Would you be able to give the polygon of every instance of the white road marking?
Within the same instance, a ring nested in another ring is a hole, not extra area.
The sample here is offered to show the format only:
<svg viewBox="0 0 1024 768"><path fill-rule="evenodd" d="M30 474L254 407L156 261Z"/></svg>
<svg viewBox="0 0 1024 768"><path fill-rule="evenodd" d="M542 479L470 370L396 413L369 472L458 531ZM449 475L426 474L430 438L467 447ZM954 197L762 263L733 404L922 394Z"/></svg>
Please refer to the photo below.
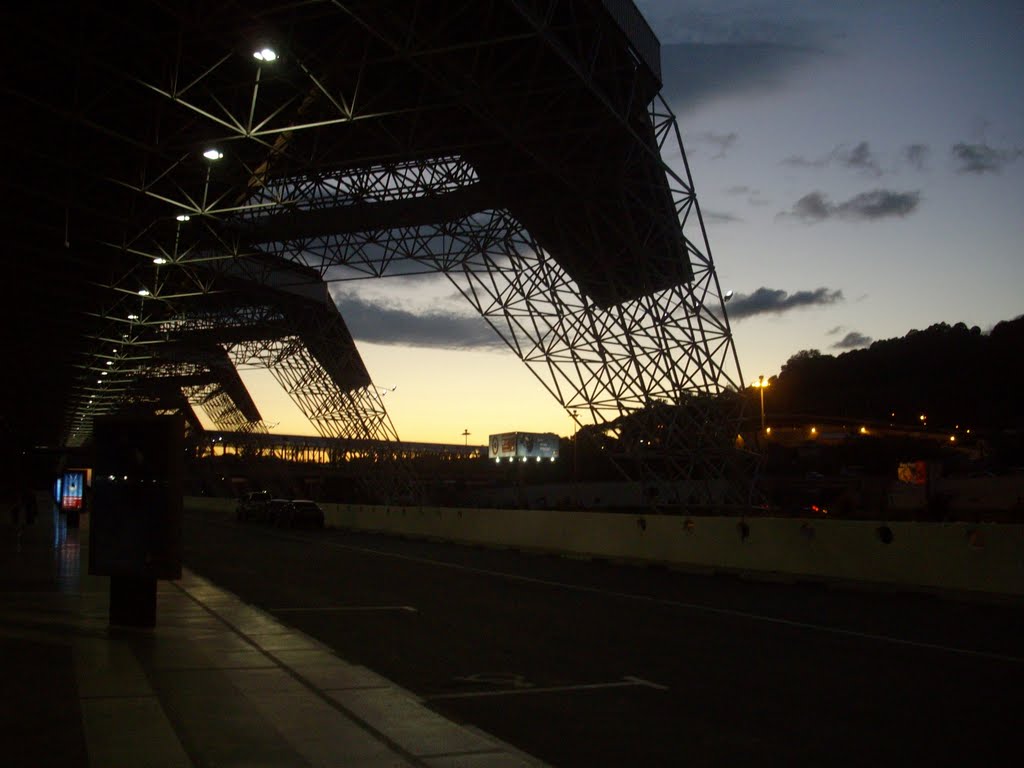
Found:
<svg viewBox="0 0 1024 768"><path fill-rule="evenodd" d="M410 606L325 606L323 607L283 607L266 609L272 613L320 612L375 611L392 611L417 612L417 608Z"/></svg>
<svg viewBox="0 0 1024 768"><path fill-rule="evenodd" d="M852 630L752 613L738 610L615 591L599 588L542 579L424 558L325 541L324 543L337 548L491 576L522 582L654 604L665 605L678 608L821 632L879 642L1017 664L1024 664L1024 657L948 646Z"/></svg>
<svg viewBox="0 0 1024 768"><path fill-rule="evenodd" d="M306 542L317 542L340 549L402 560L523 582L587 593L668 606L690 610L809 630L872 641L1016 664L1024 664L1024 657L941 645L805 622L791 620L736 610L610 590L542 579L413 556L348 545L319 538L303 538L276 533L277 537ZM230 524L214 522L215 525L226 526Z"/></svg>
<svg viewBox="0 0 1024 768"><path fill-rule="evenodd" d="M458 682L466 682L478 684L485 684L502 686L503 685L515 688L533 688L534 684L526 680L524 675L512 673L477 673L475 674L455 677L454 680Z"/></svg>
<svg viewBox="0 0 1024 768"><path fill-rule="evenodd" d="M641 686L654 688L660 690L669 690L668 686L655 683L635 676L627 675L623 679L631 681Z"/></svg>
<svg viewBox="0 0 1024 768"><path fill-rule="evenodd" d="M443 694L439 694L422 697L424 701L491 697L540 693L587 691L628 687L647 687L659 690L668 690L667 686L657 684L632 676L625 676L623 680L614 682L542 687L518 687L510 689Z"/></svg>

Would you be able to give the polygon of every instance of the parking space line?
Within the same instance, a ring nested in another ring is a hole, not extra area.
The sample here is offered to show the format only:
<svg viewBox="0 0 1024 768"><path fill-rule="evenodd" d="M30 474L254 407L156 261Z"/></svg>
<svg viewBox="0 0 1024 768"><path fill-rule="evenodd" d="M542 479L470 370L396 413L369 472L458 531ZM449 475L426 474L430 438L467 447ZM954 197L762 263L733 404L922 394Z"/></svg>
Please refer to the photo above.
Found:
<svg viewBox="0 0 1024 768"><path fill-rule="evenodd" d="M485 575L516 581L629 600L669 606L681 609L748 620L876 642L1013 664L1024 664L1024 657L995 652L950 646L807 622L787 619L744 611L618 591L527 576L405 554L346 544L328 539L276 535L282 538L291 538L298 541L317 542L332 547L361 553Z"/></svg>
<svg viewBox="0 0 1024 768"><path fill-rule="evenodd" d="M1014 664L1024 664L1024 656L1015 656L996 652L976 650L914 640L777 617L738 610L600 588L527 576L404 554L384 551L327 540L324 544L341 549L507 579L520 582L554 587L574 591L673 607L682 609L831 634L886 644L896 645Z"/></svg>
<svg viewBox="0 0 1024 768"><path fill-rule="evenodd" d="M519 687L508 689L429 695L422 697L424 701L496 697L503 696L542 693L554 693L597 690L630 687L645 687L660 690L669 690L667 686L650 682L634 676L625 676L623 680L614 682L540 687Z"/></svg>
<svg viewBox="0 0 1024 768"><path fill-rule="evenodd" d="M659 684L634 676L627 675L623 677L626 680L632 681L638 685L652 688L660 690L669 690L668 686L666 686Z"/></svg>
<svg viewBox="0 0 1024 768"><path fill-rule="evenodd" d="M398 606L334 606L312 607L282 607L265 609L271 613L325 612L374 611L398 611L415 613L419 610L412 606L402 605Z"/></svg>

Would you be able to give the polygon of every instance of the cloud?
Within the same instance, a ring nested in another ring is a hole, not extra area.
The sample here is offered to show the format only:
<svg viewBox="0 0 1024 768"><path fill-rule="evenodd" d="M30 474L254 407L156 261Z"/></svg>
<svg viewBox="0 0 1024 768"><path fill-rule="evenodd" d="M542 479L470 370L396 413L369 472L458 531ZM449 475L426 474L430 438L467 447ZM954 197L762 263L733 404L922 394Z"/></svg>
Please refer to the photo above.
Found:
<svg viewBox="0 0 1024 768"><path fill-rule="evenodd" d="M476 311L454 287L447 275L436 273L400 274L379 279L334 280L329 283L331 294L340 307L345 301L351 300L375 307L400 310L416 316L432 314L454 316L477 316Z"/></svg>
<svg viewBox="0 0 1024 768"><path fill-rule="evenodd" d="M636 4L661 42L663 97L677 110L721 98L775 89L785 84L792 75L822 58L837 37L833 22L825 22L820 14L809 15L800 9L794 10L743 5L729 8L718 2L711 8L696 8L693 3L680 3L676 0L641 0Z"/></svg>
<svg viewBox="0 0 1024 768"><path fill-rule="evenodd" d="M728 150L731 149L738 139L738 134L733 132L722 134L707 131L698 134L694 137L696 141L710 144L717 148L717 154L713 155L713 159L723 158Z"/></svg>
<svg viewBox="0 0 1024 768"><path fill-rule="evenodd" d="M837 157L840 162L847 167L868 172L879 176L882 172L877 160L871 150L868 142L862 141L850 150L842 149L837 149Z"/></svg>
<svg viewBox="0 0 1024 768"><path fill-rule="evenodd" d="M698 8L696 3L681 4L676 0L637 0L636 5L655 31L663 44L746 44L757 42L784 45L808 45L816 43L829 33L819 22L812 22L798 15L791 15L787 18L780 8L757 8L746 4L731 8L720 2L713 2L713 10Z"/></svg>
<svg viewBox="0 0 1024 768"><path fill-rule="evenodd" d="M402 309L377 305L353 295L336 295L334 299L353 336L357 341L380 344L448 348L504 348L505 344L489 325L479 316L467 316L434 311L422 313L415 313Z"/></svg>
<svg viewBox="0 0 1024 768"><path fill-rule="evenodd" d="M780 314L796 309L807 307L829 305L842 301L843 295L841 290L833 290L823 287L810 291L798 291L791 294L784 290L762 287L749 294L734 294L727 307L727 313L732 320L763 314Z"/></svg>
<svg viewBox="0 0 1024 768"><path fill-rule="evenodd" d="M832 348L841 349L852 349L867 346L874 340L872 338L855 331L851 331L844 336L841 340L832 345Z"/></svg>
<svg viewBox="0 0 1024 768"><path fill-rule="evenodd" d="M823 220L828 218L832 215L833 207L826 199L821 192L812 192L799 199L794 205L791 211L780 215L793 217L810 222Z"/></svg>
<svg viewBox="0 0 1024 768"><path fill-rule="evenodd" d="M1004 167L1013 163L1024 154L1024 150L1018 149L998 149L985 144L969 144L961 142L954 145L951 149L951 153L958 166L955 171L962 174L969 173L984 174L982 173L1000 173Z"/></svg>
<svg viewBox="0 0 1024 768"><path fill-rule="evenodd" d="M920 201L920 192L909 192L905 193L879 189L869 192L859 194L849 200L839 204L835 208L836 213L842 218L858 220L872 220L894 216L905 216L915 211Z"/></svg>
<svg viewBox="0 0 1024 768"><path fill-rule="evenodd" d="M897 192L889 190L878 189L873 191L859 194L841 203L831 203L822 192L816 191L808 194L797 200L792 209L778 215L783 218L795 218L807 223L814 223L831 218L838 218L855 221L871 221L895 216L904 217L915 211L920 203L920 192Z"/></svg>
<svg viewBox="0 0 1024 768"><path fill-rule="evenodd" d="M701 210L701 215L705 222L730 223L735 223L744 221L739 217L730 213L705 210Z"/></svg>
<svg viewBox="0 0 1024 768"><path fill-rule="evenodd" d="M820 168L829 165L832 160L832 154L817 158L810 158L800 155L792 155L787 157L782 160L782 164L793 167L800 168Z"/></svg>
<svg viewBox="0 0 1024 768"><path fill-rule="evenodd" d="M788 76L817 58L821 53L810 48L761 42L729 43L687 43L662 45L661 53L663 88L661 94L676 112L723 97L773 89L784 83Z"/></svg>
<svg viewBox="0 0 1024 768"><path fill-rule="evenodd" d="M800 168L821 168L837 164L841 166L873 175L882 175L882 170L878 161L868 142L863 140L851 148L845 145L839 145L823 156L811 158L800 155L792 155L781 161L785 165Z"/></svg>
<svg viewBox="0 0 1024 768"><path fill-rule="evenodd" d="M904 147L902 154L912 167L920 171L925 169L930 152L930 148L924 144L916 143Z"/></svg>
<svg viewBox="0 0 1024 768"><path fill-rule="evenodd" d="M768 200L761 196L761 191L746 185L735 185L724 190L724 194L733 197L741 196L746 197L746 202L751 205L760 206L768 204Z"/></svg>
<svg viewBox="0 0 1024 768"><path fill-rule="evenodd" d="M837 326L827 331L826 330L826 335L831 336L835 335L845 330L843 326Z"/></svg>

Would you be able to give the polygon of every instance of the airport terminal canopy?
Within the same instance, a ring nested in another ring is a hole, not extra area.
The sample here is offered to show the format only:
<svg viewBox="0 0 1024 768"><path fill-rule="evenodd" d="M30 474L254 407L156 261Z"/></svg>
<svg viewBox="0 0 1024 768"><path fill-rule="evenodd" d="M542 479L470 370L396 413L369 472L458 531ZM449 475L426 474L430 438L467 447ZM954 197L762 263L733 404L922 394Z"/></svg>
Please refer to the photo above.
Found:
<svg viewBox="0 0 1024 768"><path fill-rule="evenodd" d="M19 308L7 307L20 329L11 351L28 375L13 381L10 401L31 404L9 415L46 443L87 439L89 417L122 409L214 411L218 428L260 430L262 420L232 367L256 363L269 368L324 435L397 439L350 334L325 287L330 281L431 271L447 274L560 402L599 417L696 388L713 390L736 378L735 353L688 172L674 173L660 157L665 142L680 141L674 117L661 100L659 41L630 0L384 0L272 2L246 1L222 3L79 3L60 11L29 5L10 30L19 42L5 77L7 167L3 214Z"/></svg>

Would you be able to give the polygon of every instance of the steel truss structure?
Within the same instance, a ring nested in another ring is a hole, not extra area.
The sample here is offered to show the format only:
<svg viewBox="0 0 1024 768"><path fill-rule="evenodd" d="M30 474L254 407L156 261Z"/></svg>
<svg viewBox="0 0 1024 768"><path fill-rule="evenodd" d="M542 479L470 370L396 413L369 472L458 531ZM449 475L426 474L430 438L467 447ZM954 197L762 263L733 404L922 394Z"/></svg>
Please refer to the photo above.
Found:
<svg viewBox="0 0 1024 768"><path fill-rule="evenodd" d="M507 210L488 210L433 224L301 238L261 244L262 251L315 268L326 282L437 272L446 277L569 413L589 424L608 426L620 441L620 456L626 476L694 483L695 504L721 500L722 487L706 482L721 477L735 448L740 401L720 396L741 387L734 349L712 261L708 256L692 182L667 169L680 222L692 221L706 248L686 239L694 279L611 307L600 307ZM344 176L281 180L279 188L266 190L267 196L287 197L298 210L339 210L353 205L355 200L406 200L472 189L481 182L470 165L457 157L365 169ZM678 127L665 104L650 113L662 136L683 153ZM628 415L641 422L624 434L617 421ZM266 209L259 199L251 219L257 226ZM663 284L662 275L652 274L649 282Z"/></svg>
<svg viewBox="0 0 1024 768"><path fill-rule="evenodd" d="M64 426L67 444L86 442L92 416L131 407L192 411L201 407L218 429L263 433L267 429L237 374L237 368L266 367L322 437L376 442L383 457L399 455L398 434L327 287L332 282L422 273L443 274L574 419L604 433L624 478L685 483L695 504L745 502L736 448L742 376L677 120L660 95L658 42L630 1L618 0L385 1L295 3L252 2L212 9L205 4L142 7L114 20L97 7L98 19L77 18L107 46L105 60L88 65L106 80L85 96L96 116L67 118L105 148L132 149L117 159L76 156L72 164L75 206L94 192L106 209L86 240L107 259L91 314L96 318ZM276 40L278 60L252 54ZM201 21L221 29L216 38L200 31Z"/></svg>

